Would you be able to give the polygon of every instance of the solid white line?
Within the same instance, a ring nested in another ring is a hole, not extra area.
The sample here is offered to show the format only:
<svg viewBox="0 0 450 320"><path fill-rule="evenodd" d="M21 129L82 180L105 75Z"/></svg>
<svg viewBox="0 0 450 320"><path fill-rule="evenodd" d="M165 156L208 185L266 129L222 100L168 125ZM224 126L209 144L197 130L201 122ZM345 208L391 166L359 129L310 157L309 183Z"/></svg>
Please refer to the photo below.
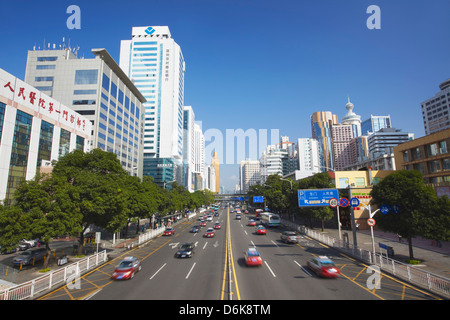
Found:
<svg viewBox="0 0 450 320"><path fill-rule="evenodd" d="M277 246L278 247L280 247L276 244L278 243L275 243L272 239L271 242Z"/></svg>
<svg viewBox="0 0 450 320"><path fill-rule="evenodd" d="M153 277L150 277L150 281L155 275L156 277L157 272L158 274L160 270L164 267L166 267L164 266L168 263L165 263L162 267L155 272L156 273L151 276Z"/></svg>
<svg viewBox="0 0 450 320"><path fill-rule="evenodd" d="M302 266L296 261L294 260L295 263L307 274L312 277L312 275Z"/></svg>
<svg viewBox="0 0 450 320"><path fill-rule="evenodd" d="M208 243L209 242L206 242L203 248L204 250L205 248Z"/></svg>
<svg viewBox="0 0 450 320"><path fill-rule="evenodd" d="M194 263L186 277L187 280L189 276L196 264L197 263Z"/></svg>
<svg viewBox="0 0 450 320"><path fill-rule="evenodd" d="M264 261L266 265L270 271L272 273L273 277L277 277L276 276L269 266L266 261Z"/></svg>
<svg viewBox="0 0 450 320"><path fill-rule="evenodd" d="M251 241L252 245L256 248L256 245L252 242L254 241Z"/></svg>

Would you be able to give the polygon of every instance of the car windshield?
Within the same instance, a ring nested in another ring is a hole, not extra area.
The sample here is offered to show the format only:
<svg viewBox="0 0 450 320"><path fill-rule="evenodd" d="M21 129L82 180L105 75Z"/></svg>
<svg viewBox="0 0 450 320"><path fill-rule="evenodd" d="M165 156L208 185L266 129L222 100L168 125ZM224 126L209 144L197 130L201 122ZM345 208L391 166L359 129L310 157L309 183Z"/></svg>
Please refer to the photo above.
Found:
<svg viewBox="0 0 450 320"><path fill-rule="evenodd" d="M325 267L333 267L336 265L331 261L321 261L321 265Z"/></svg>
<svg viewBox="0 0 450 320"><path fill-rule="evenodd" d="M248 253L247 251L248 256L259 256L259 253L256 251L249 250Z"/></svg>
<svg viewBox="0 0 450 320"><path fill-rule="evenodd" d="M118 266L118 268L127 268L132 267L133 263L132 261L122 261Z"/></svg>
<svg viewBox="0 0 450 320"><path fill-rule="evenodd" d="M183 244L185 245L181 245L180 249L183 250L190 250L191 246L188 244Z"/></svg>
<svg viewBox="0 0 450 320"><path fill-rule="evenodd" d="M20 254L22 255L31 255L31 252L29 251L25 251Z"/></svg>

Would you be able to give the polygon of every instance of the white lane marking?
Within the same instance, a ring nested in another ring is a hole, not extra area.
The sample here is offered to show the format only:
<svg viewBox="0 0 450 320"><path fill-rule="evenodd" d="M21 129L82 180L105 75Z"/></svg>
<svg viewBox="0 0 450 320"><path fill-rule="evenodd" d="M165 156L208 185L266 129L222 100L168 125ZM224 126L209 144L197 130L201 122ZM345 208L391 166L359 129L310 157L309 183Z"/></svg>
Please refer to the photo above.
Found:
<svg viewBox="0 0 450 320"><path fill-rule="evenodd" d="M278 247L279 247L277 243L276 243L272 240L270 241L274 244Z"/></svg>
<svg viewBox="0 0 450 320"><path fill-rule="evenodd" d="M154 276L156 276L156 274L160 272L166 265L168 263L166 263L151 276L153 277L150 277L150 280L153 279Z"/></svg>
<svg viewBox="0 0 450 320"><path fill-rule="evenodd" d="M196 264L195 261L194 263L186 277L187 280L189 276Z"/></svg>
<svg viewBox="0 0 450 320"><path fill-rule="evenodd" d="M252 242L254 241L251 241L252 245L256 248L256 245Z"/></svg>
<svg viewBox="0 0 450 320"><path fill-rule="evenodd" d="M99 289L97 290L86 297L81 300L88 300L94 296L102 290L103 289Z"/></svg>
<svg viewBox="0 0 450 320"><path fill-rule="evenodd" d="M275 276L276 278L276 276L272 270L269 266L266 261L264 261L266 265L272 274L274 278Z"/></svg>
<svg viewBox="0 0 450 320"><path fill-rule="evenodd" d="M207 241L203 247L204 250L205 248L208 243Z"/></svg>
<svg viewBox="0 0 450 320"><path fill-rule="evenodd" d="M312 275L302 266L296 261L294 260L295 263L307 274L312 277Z"/></svg>
<svg viewBox="0 0 450 320"><path fill-rule="evenodd" d="M245 229L244 231L247 236L248 234L246 230Z"/></svg>

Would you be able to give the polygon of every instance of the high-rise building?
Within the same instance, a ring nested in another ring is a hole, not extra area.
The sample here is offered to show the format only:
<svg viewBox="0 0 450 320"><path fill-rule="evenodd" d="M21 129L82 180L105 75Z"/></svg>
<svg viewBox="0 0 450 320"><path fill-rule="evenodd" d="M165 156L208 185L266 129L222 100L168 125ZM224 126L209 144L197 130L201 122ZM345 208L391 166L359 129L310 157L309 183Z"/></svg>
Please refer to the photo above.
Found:
<svg viewBox="0 0 450 320"><path fill-rule="evenodd" d="M425 133L427 135L443 130L450 128L450 114L449 116L450 109L450 79L448 79L439 85L440 91L430 98L421 103L422 114L423 118Z"/></svg>
<svg viewBox="0 0 450 320"><path fill-rule="evenodd" d="M244 160L240 164L240 192L244 193L248 192L250 186L261 183L261 174L260 161Z"/></svg>
<svg viewBox="0 0 450 320"><path fill-rule="evenodd" d="M214 167L215 171L215 191L216 193L220 193L220 161L217 152L213 152L213 156L211 161L211 165Z"/></svg>
<svg viewBox="0 0 450 320"><path fill-rule="evenodd" d="M132 40L122 40L120 52L120 66L135 84L147 101L144 105L145 109L144 140L143 154L144 170L143 174L153 176L156 182L162 184L174 180L183 185L184 176L177 175L177 167L183 166L182 162L183 156L183 122L185 61L180 47L171 36L168 26L150 26L148 27L132 27Z"/></svg>
<svg viewBox="0 0 450 320"><path fill-rule="evenodd" d="M91 137L92 125L90 121L70 108L10 74L0 68L0 198L0 202L11 204L14 192L22 181L33 179L38 172L48 172L52 161L59 158L76 149L82 150L86 152L90 151L91 146L90 141Z"/></svg>
<svg viewBox="0 0 450 320"><path fill-rule="evenodd" d="M194 171L193 171L196 181L194 190L199 190L204 189L203 180L204 176L205 164L205 140L200 123L196 122L194 125Z"/></svg>
<svg viewBox="0 0 450 320"><path fill-rule="evenodd" d="M375 116L371 115L370 118L367 119L361 122L361 135L366 136L378 131L381 129L386 128L391 128L391 122L390 115L386 116Z"/></svg>
<svg viewBox="0 0 450 320"><path fill-rule="evenodd" d="M34 50L28 52L25 81L88 119L92 124L92 132L91 147L115 153L120 161L124 169L133 175L142 176L142 141L143 137L142 104L145 98L105 49L93 49L92 53L96 56L92 59L79 59L69 48L58 50Z"/></svg>
<svg viewBox="0 0 450 320"><path fill-rule="evenodd" d="M183 161L185 162L186 166L185 182L184 184L190 192L196 191L193 185L193 173L195 170L194 156L195 152L195 142L194 144L195 134L194 128L195 120L195 115L192 106L184 106L183 129Z"/></svg>
<svg viewBox="0 0 450 320"><path fill-rule="evenodd" d="M332 126L338 123L337 115L335 115L328 111L322 112L316 112L311 115L311 121L312 137L318 141L319 148L320 162L320 166L325 170L333 170L334 168L333 152L332 139L332 132L331 130Z"/></svg>
<svg viewBox="0 0 450 320"><path fill-rule="evenodd" d="M361 121L360 119L361 117L353 112L354 106L350 101L350 99L348 99L348 103L346 105L347 113L342 119L342 124L345 125L350 125L352 129L352 136L355 137L361 136Z"/></svg>
<svg viewBox="0 0 450 320"><path fill-rule="evenodd" d="M278 175L283 176L283 159L287 158L288 152L286 149L282 149L277 145L268 145L264 151L259 160L261 168L261 183L265 183L268 176L273 175Z"/></svg>

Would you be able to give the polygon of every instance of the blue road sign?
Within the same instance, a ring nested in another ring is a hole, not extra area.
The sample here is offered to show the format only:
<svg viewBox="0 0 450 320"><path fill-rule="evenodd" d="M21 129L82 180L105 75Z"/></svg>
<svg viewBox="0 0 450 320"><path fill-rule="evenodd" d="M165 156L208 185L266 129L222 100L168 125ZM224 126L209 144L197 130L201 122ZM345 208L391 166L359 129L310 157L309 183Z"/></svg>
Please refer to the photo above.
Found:
<svg viewBox="0 0 450 320"><path fill-rule="evenodd" d="M387 205L381 205L380 208L380 210L382 214L386 214L390 211L390 207Z"/></svg>
<svg viewBox="0 0 450 320"><path fill-rule="evenodd" d="M347 207L349 204L349 200L346 198L344 197L339 200L339 205L342 207Z"/></svg>
<svg viewBox="0 0 450 320"><path fill-rule="evenodd" d="M262 196L254 196L253 199L253 203L263 203L264 201L264 197Z"/></svg>
<svg viewBox="0 0 450 320"><path fill-rule="evenodd" d="M398 205L395 205L391 206L391 211L395 214L399 213L400 211L400 207Z"/></svg>
<svg viewBox="0 0 450 320"><path fill-rule="evenodd" d="M304 189L302 190L298 190L298 199L299 207L327 206L329 206L329 202L331 198L339 199L339 194L338 189Z"/></svg>
<svg viewBox="0 0 450 320"><path fill-rule="evenodd" d="M352 199L351 197L350 204L353 207L358 207L360 203L358 198L354 197Z"/></svg>
<svg viewBox="0 0 450 320"><path fill-rule="evenodd" d="M388 247L387 245L380 242L379 243L379 247L383 249L386 249L387 251Z"/></svg>

